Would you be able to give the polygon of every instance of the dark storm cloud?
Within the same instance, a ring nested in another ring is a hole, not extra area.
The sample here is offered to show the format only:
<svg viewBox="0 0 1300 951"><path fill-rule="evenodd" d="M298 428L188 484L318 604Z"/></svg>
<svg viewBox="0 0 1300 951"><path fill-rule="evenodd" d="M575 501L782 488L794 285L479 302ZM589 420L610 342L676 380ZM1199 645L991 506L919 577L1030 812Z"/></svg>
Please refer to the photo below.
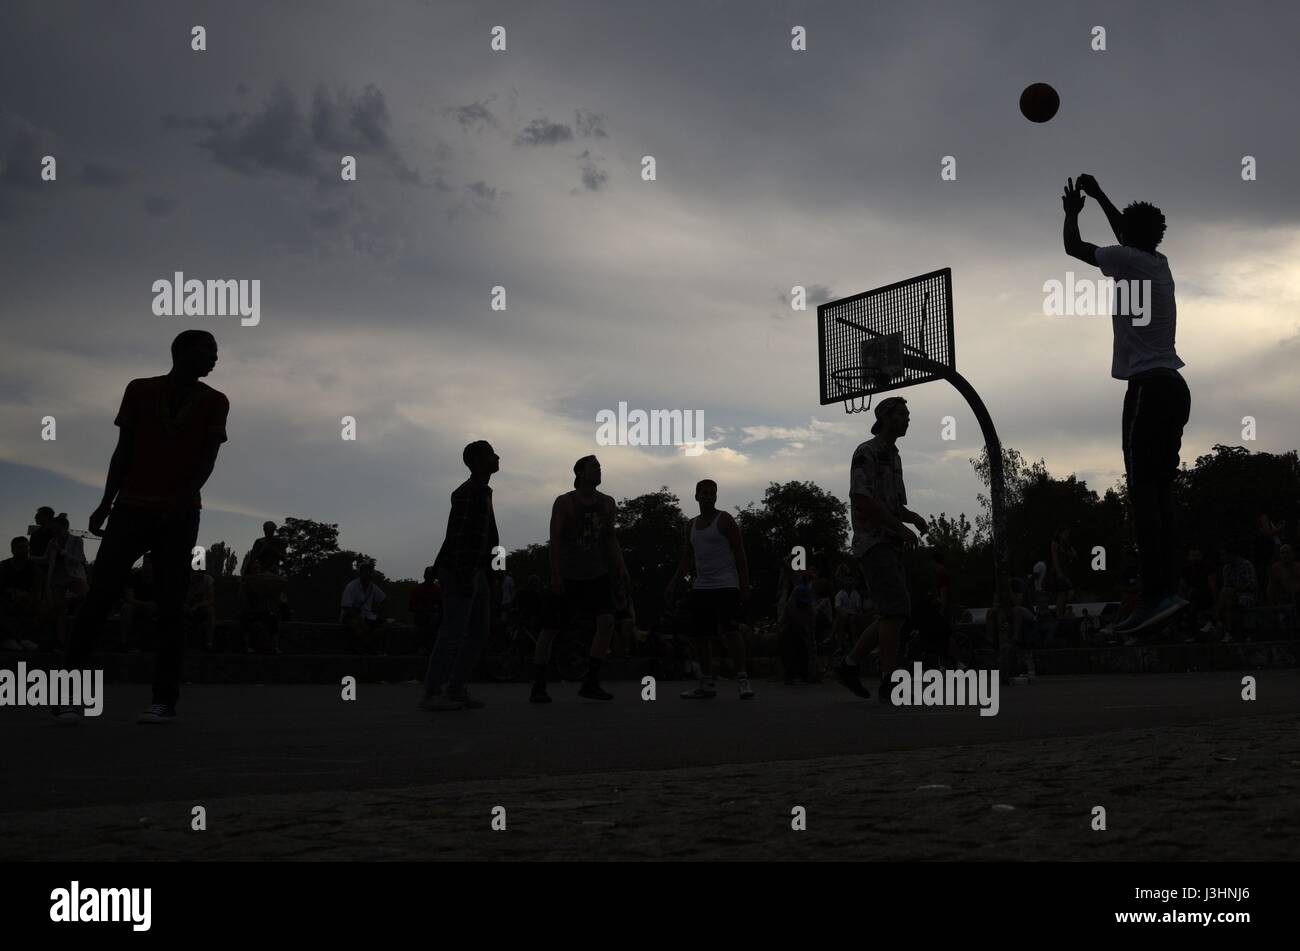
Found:
<svg viewBox="0 0 1300 951"><path fill-rule="evenodd" d="M87 186L103 188L116 188L129 184L134 178L133 173L101 162L89 161L82 166L81 182Z"/></svg>
<svg viewBox="0 0 1300 951"><path fill-rule="evenodd" d="M581 179L584 187L592 191L598 191L608 182L608 174L596 164L597 160L587 149L580 155L581 161Z"/></svg>
<svg viewBox="0 0 1300 951"><path fill-rule="evenodd" d="M603 138L607 136L604 126L605 116L587 110L579 109L576 113L576 126L579 134L584 137L594 137Z"/></svg>
<svg viewBox="0 0 1300 951"><path fill-rule="evenodd" d="M449 108L446 111L453 116L464 129L482 128L487 126L498 127L499 123L485 102L474 102L467 105Z"/></svg>
<svg viewBox="0 0 1300 951"><path fill-rule="evenodd" d="M477 181L467 186L467 188L474 196L480 200L488 202L494 201L497 195L497 189L490 187L483 181Z"/></svg>
<svg viewBox="0 0 1300 951"><path fill-rule="evenodd" d="M170 196L162 195L148 195L143 200L143 207L148 214L153 217L161 217L170 213L177 205L176 199Z"/></svg>
<svg viewBox="0 0 1300 951"><path fill-rule="evenodd" d="M517 144L529 146L551 145L570 140L574 137L572 128L566 124L552 122L547 119L535 119L517 135L515 140Z"/></svg>
<svg viewBox="0 0 1300 951"><path fill-rule="evenodd" d="M258 113L232 112L222 116L164 116L165 128L203 131L197 144L218 163L242 174L253 175L263 172L276 172L311 180L334 179L341 154L374 155L382 157L395 177L406 183L418 183L418 173L412 170L398 151L390 135L391 118L383 92L374 85L368 85L357 95L340 88L332 97L322 85L314 93L310 118L300 108L296 97L286 84L280 83L274 88Z"/></svg>

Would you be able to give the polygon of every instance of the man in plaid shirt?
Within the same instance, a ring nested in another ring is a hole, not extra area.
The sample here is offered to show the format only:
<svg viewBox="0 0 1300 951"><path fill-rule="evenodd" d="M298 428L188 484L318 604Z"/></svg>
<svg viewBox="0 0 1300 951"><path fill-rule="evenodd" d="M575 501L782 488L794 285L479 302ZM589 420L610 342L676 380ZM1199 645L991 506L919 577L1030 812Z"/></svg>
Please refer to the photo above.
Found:
<svg viewBox="0 0 1300 951"><path fill-rule="evenodd" d="M485 703L471 696L465 686L485 642L489 630L490 604L489 569L494 550L500 542L492 505L492 491L488 484L491 475L499 470L499 459L489 442L479 440L466 446L462 457L472 475L453 492L446 537L435 561L444 607L442 621L431 654L425 680L425 694L419 708L428 711L483 707Z"/></svg>

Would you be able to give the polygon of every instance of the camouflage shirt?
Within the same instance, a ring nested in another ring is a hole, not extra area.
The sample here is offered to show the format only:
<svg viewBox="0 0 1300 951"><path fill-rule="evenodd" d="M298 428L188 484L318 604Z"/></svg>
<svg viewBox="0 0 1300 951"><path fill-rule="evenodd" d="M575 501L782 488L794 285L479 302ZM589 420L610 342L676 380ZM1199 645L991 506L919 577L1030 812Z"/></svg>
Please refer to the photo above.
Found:
<svg viewBox="0 0 1300 951"><path fill-rule="evenodd" d="M856 447L852 457L850 495L865 495L877 501L889 512L901 520L903 509L907 501L903 480L901 459L896 447L876 436ZM853 531L852 550L855 555L861 555L871 548L883 542L898 543L897 535L869 522L867 527Z"/></svg>

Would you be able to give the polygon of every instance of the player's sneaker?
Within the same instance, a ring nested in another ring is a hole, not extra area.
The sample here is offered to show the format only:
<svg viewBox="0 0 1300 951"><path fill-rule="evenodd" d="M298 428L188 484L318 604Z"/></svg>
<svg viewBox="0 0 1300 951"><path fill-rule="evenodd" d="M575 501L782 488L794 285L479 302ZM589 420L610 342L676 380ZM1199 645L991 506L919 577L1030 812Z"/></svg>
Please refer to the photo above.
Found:
<svg viewBox="0 0 1300 951"><path fill-rule="evenodd" d="M870 697L869 691L861 682L859 665L852 665L842 662L835 668L836 677L840 683L860 698L866 699Z"/></svg>
<svg viewBox="0 0 1300 951"><path fill-rule="evenodd" d="M156 703L151 705L137 717L137 724L162 724L176 722L176 711L174 705Z"/></svg>
<svg viewBox="0 0 1300 951"><path fill-rule="evenodd" d="M439 693L438 694L426 695L419 704L419 709L426 712L450 711L464 709L465 703Z"/></svg>
<svg viewBox="0 0 1300 951"><path fill-rule="evenodd" d="M680 698L685 700L704 699L710 699L715 698L717 694L715 685L711 682L701 681L697 686L692 689L681 692Z"/></svg>
<svg viewBox="0 0 1300 951"><path fill-rule="evenodd" d="M613 699L613 695L601 688L598 682L583 682L578 694L580 698L591 700L604 701L609 701Z"/></svg>
<svg viewBox="0 0 1300 951"><path fill-rule="evenodd" d="M545 685L535 683L531 689L529 698L531 703L551 703L552 699L546 689Z"/></svg>
<svg viewBox="0 0 1300 951"><path fill-rule="evenodd" d="M61 705L56 707L52 710L52 714L56 721L61 724L74 724L82 722L84 718L83 708L80 706Z"/></svg>
<svg viewBox="0 0 1300 951"><path fill-rule="evenodd" d="M458 691L453 693L448 693L448 699L461 704L464 708L471 709L480 709L486 706L486 702L473 696L467 689L463 688Z"/></svg>

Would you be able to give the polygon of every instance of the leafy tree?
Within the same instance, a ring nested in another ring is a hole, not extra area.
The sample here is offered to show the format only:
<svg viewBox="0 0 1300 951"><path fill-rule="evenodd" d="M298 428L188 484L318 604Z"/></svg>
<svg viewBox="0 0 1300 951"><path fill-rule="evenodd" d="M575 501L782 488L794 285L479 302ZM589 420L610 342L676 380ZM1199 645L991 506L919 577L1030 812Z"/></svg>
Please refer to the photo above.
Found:
<svg viewBox="0 0 1300 951"><path fill-rule="evenodd" d="M238 556L223 540L209 546L207 550L206 562L208 571L215 578L219 578L233 575L238 563Z"/></svg>
<svg viewBox="0 0 1300 951"><path fill-rule="evenodd" d="M755 589L755 601L763 607L774 607L783 567L789 566L793 547L800 546L806 551L808 568L817 568L822 576L830 578L837 563L848 558L848 509L845 503L812 482L792 481L784 484L770 483L761 504L750 503L743 508L738 508L736 517L743 534L751 566L751 581Z"/></svg>
<svg viewBox="0 0 1300 951"><path fill-rule="evenodd" d="M642 627L663 610L663 588L677 563L684 542L687 519L681 508L679 498L663 486L657 491L621 501L615 526L631 580L634 602Z"/></svg>
<svg viewBox="0 0 1300 951"><path fill-rule="evenodd" d="M286 517L279 530L279 536L286 543L286 555L281 567L287 576L299 575L340 551L338 544L338 525L291 517Z"/></svg>

